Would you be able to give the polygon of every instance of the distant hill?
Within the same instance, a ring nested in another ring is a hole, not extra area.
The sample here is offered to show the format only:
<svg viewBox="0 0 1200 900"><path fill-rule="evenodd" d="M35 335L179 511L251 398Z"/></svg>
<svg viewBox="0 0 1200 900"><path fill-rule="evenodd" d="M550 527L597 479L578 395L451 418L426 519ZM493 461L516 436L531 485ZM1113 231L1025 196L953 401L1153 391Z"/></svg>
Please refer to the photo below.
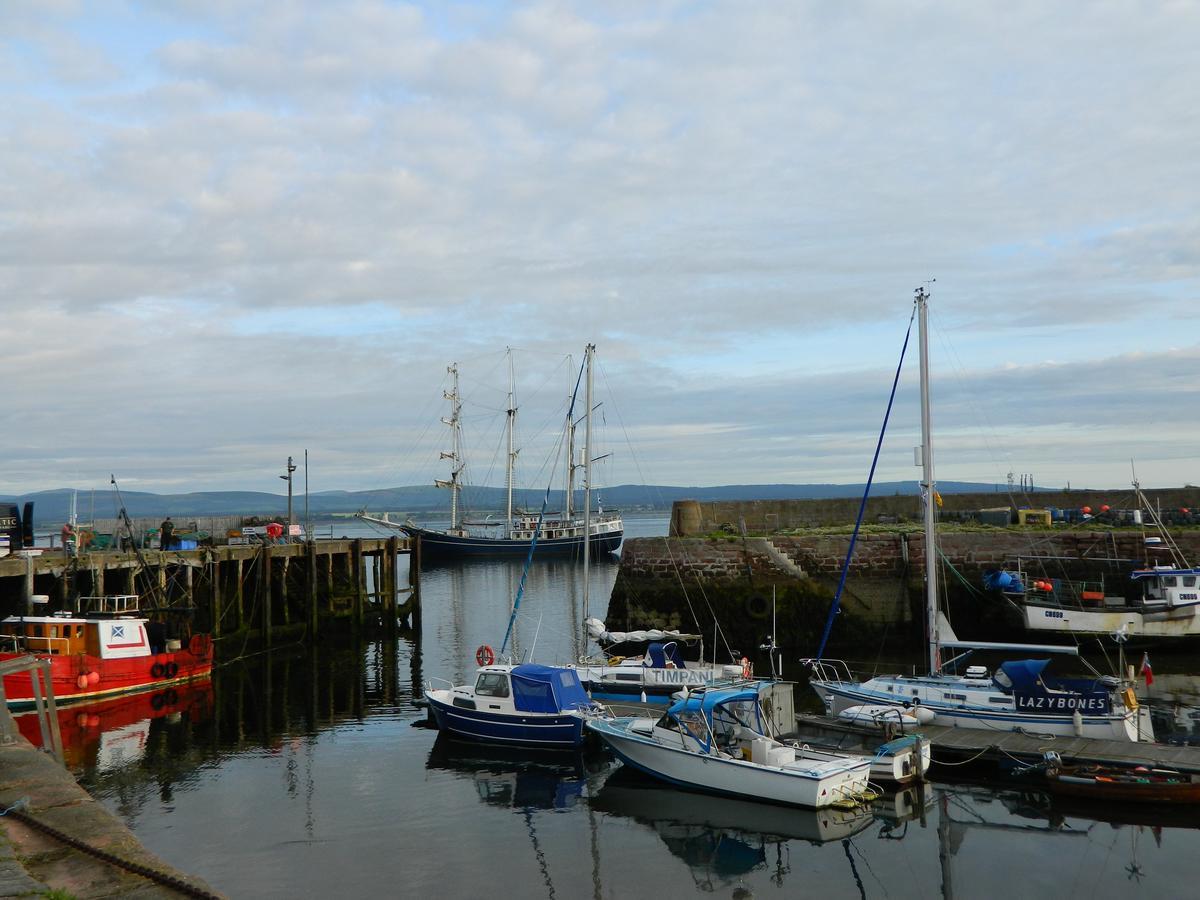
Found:
<svg viewBox="0 0 1200 900"><path fill-rule="evenodd" d="M597 491L602 506L624 510L669 511L673 502L684 498L704 501L737 500L819 499L861 496L863 484L760 484L695 487L643 485L621 485ZM131 517L286 514L287 496L251 491L221 491L168 494L122 491L125 506ZM432 486L406 486L359 492L327 491L308 495L310 514L321 517L365 509L375 512L412 513L419 516L448 511L447 492ZM0 502L34 502L35 523L42 526L67 520L72 494L71 489L55 489L14 497L0 497ZM114 493L106 491L76 493L76 506L80 520L114 518L118 509ZM491 514L505 507L505 491L501 488L467 488L463 489L462 502L469 515ZM937 483L940 493L1007 492L1007 486L953 481ZM918 495L918 481L876 483L872 490L875 495ZM540 509L544 491L515 491L514 503L525 508ZM561 509L564 491L551 491L548 508ZM303 494L293 499L295 514L301 515L305 506ZM577 492L577 504L582 502L582 492Z"/></svg>

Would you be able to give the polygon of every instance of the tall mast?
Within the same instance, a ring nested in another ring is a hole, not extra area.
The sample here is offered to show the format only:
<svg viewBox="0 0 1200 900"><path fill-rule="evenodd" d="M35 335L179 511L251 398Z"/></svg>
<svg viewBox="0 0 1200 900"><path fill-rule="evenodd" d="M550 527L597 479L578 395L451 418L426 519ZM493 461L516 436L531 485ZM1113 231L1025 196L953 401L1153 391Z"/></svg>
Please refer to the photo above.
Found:
<svg viewBox="0 0 1200 900"><path fill-rule="evenodd" d="M451 515L450 532L459 530L458 498L461 487L460 478L463 466L461 460L461 400L459 394L459 374L456 362L446 369L451 376L451 391L445 391L444 396L450 403L450 418L442 418L442 422L451 428L452 447L450 452L442 452L439 458L451 460L451 476L449 481L435 480L435 486L451 489Z"/></svg>
<svg viewBox="0 0 1200 900"><path fill-rule="evenodd" d="M590 510L592 434L593 380L592 363L595 346L589 343L585 349L586 381L585 403L587 416L585 427L585 443L583 455L584 479L583 553L584 570L582 603L585 622L589 615L590 547Z"/></svg>
<svg viewBox="0 0 1200 900"><path fill-rule="evenodd" d="M512 530L513 508L513 482L515 461L514 442L514 430L516 411L514 404L514 373L511 347L506 348L508 357L509 381L507 412L507 442L506 487L507 498L506 513L506 537L511 536Z"/></svg>
<svg viewBox="0 0 1200 900"><path fill-rule="evenodd" d="M922 443L921 448L921 461L923 472L921 485L924 505L927 633L929 670L931 674L939 670L939 657L937 623L938 599L937 576L936 513L936 487L934 477L934 462L931 429L927 309L928 294L923 287L916 290L919 330L921 414Z"/></svg>

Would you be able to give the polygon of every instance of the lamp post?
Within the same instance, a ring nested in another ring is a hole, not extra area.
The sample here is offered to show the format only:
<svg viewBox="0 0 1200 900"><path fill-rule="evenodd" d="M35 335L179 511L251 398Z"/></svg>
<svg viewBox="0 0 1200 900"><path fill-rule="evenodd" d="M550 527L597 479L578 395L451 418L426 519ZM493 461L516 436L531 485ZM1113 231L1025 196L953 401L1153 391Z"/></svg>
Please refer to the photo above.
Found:
<svg viewBox="0 0 1200 900"><path fill-rule="evenodd" d="M288 498L287 515L288 527L287 538L290 539L293 522L293 474L297 467L293 462L293 457L289 456L287 462L286 470L287 474L278 476L287 482L288 486Z"/></svg>

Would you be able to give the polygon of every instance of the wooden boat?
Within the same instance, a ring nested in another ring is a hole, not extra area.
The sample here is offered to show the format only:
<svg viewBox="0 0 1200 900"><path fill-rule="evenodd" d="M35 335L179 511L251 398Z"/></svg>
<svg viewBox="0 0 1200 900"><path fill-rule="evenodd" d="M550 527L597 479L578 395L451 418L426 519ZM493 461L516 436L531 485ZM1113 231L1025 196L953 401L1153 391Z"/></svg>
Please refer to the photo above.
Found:
<svg viewBox="0 0 1200 900"><path fill-rule="evenodd" d="M43 616L9 616L0 622L0 662L32 656L51 660L51 682L57 704L96 700L126 693L154 691L210 676L213 659L212 641L207 634L193 634L185 645L157 637L157 628L139 612L137 595L80 598L80 613L66 610ZM33 685L29 671L3 677L4 696L10 709L24 709L35 705Z"/></svg>
<svg viewBox="0 0 1200 900"><path fill-rule="evenodd" d="M1169 769L1143 767L1129 768L1101 765L1064 765L1057 761L1050 761L1045 773L1047 789L1054 794L1109 801L1159 803L1200 803L1200 776Z"/></svg>

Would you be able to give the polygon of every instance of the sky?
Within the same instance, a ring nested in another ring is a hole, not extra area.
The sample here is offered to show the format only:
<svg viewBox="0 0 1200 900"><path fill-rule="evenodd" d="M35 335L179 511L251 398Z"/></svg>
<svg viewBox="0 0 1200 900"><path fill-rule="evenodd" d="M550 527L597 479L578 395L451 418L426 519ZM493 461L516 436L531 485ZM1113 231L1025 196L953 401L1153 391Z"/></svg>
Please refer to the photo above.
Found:
<svg viewBox="0 0 1200 900"><path fill-rule="evenodd" d="M507 346L516 350L519 480L541 487L551 470L553 435L585 343L597 344L599 484L855 483L865 480L918 286L930 289L933 422L937 478L1002 483L1010 471L1047 487L1200 484L1200 53L1200 4L1189 2L588 2L464 3L6 0L0 7L0 348L4 419L0 494L109 485L156 492L240 489L280 492L286 457L308 454L310 490L368 490L445 478L447 364L459 362L469 473L480 483L502 485ZM919 418L914 334L876 478L913 480Z"/></svg>

